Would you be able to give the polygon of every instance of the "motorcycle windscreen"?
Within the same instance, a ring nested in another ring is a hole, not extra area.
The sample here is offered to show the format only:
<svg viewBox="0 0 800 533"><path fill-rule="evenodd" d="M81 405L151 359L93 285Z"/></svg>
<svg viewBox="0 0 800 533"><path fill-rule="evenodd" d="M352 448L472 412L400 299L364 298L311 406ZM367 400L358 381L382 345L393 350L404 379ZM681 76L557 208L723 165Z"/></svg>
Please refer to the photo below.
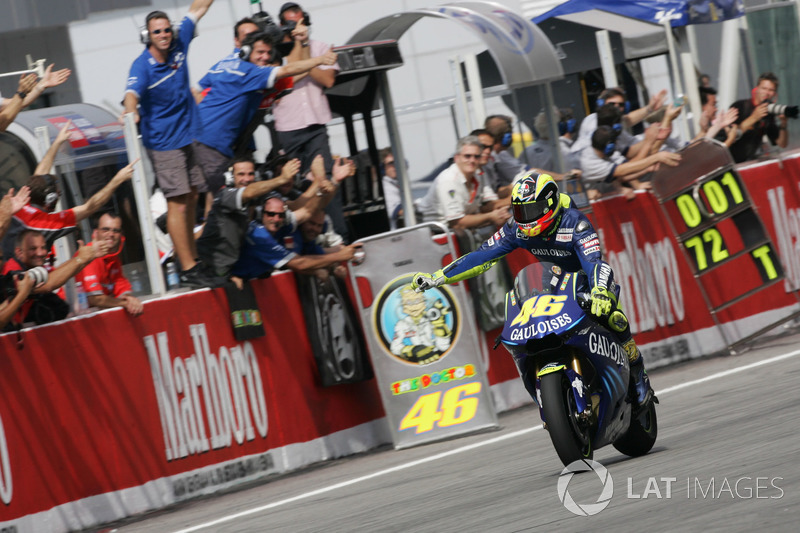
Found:
<svg viewBox="0 0 800 533"><path fill-rule="evenodd" d="M575 286L581 284L581 277L577 273L563 272L561 268L551 263L542 262L529 265L518 274L515 281L514 298L508 302L507 318L502 337L510 342L521 343L531 339L541 338L549 334L559 334L567 331L578 324L585 315L575 298Z"/></svg>

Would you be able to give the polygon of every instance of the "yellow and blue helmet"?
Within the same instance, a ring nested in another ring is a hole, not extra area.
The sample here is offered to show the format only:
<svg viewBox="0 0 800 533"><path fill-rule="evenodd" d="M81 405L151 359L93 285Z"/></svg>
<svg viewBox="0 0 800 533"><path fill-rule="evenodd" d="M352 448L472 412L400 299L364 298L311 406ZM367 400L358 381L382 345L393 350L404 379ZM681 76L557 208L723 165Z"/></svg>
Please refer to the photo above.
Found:
<svg viewBox="0 0 800 533"><path fill-rule="evenodd" d="M511 204L514 218L521 232L525 235L531 237L547 233L555 223L561 209L559 189L553 177L548 174L541 174L531 171L526 174L514 185L511 195Z"/></svg>

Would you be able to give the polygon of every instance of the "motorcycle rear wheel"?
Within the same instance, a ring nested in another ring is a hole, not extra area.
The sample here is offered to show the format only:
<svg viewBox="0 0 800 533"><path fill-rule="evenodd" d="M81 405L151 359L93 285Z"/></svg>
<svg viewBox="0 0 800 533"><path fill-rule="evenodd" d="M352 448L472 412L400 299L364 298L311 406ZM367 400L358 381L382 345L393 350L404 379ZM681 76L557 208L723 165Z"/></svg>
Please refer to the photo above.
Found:
<svg viewBox="0 0 800 533"><path fill-rule="evenodd" d="M563 373L559 372L541 376L541 394L542 408L546 424L551 440L562 463L566 466L577 460L593 458L593 449L590 438L588 427L583 427L579 424L577 408L569 381Z"/></svg>
<svg viewBox="0 0 800 533"><path fill-rule="evenodd" d="M653 447L657 438L658 428L655 403L651 401L649 406L632 419L628 430L618 439L612 444L619 452L632 457L637 457L647 454Z"/></svg>

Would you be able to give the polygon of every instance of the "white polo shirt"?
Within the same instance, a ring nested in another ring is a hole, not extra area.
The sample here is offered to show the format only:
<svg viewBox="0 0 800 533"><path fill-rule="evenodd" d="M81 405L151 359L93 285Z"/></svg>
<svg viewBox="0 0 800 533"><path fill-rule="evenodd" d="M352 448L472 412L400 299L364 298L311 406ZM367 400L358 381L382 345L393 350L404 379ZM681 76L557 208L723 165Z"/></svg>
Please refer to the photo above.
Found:
<svg viewBox="0 0 800 533"><path fill-rule="evenodd" d="M473 180L468 180L455 163L454 163L436 177L425 197L419 201L417 206L423 217L423 222L437 221L447 224L451 221L459 219L466 215L479 213L482 205L487 202L497 200L498 196L485 180L484 172L477 171Z"/></svg>

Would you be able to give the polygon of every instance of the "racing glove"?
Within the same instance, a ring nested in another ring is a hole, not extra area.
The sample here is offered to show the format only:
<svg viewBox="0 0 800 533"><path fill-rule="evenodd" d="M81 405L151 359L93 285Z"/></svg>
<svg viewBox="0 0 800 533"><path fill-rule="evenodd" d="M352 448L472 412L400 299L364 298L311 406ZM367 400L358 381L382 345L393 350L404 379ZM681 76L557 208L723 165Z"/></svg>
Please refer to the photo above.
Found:
<svg viewBox="0 0 800 533"><path fill-rule="evenodd" d="M444 281L444 277L441 270L432 274L422 273L418 273L413 276L411 286L417 293L423 292L429 289L440 286Z"/></svg>
<svg viewBox="0 0 800 533"><path fill-rule="evenodd" d="M606 315L611 312L612 304L611 295L607 289L600 287L594 287L591 292L591 313L596 316L599 317Z"/></svg>

